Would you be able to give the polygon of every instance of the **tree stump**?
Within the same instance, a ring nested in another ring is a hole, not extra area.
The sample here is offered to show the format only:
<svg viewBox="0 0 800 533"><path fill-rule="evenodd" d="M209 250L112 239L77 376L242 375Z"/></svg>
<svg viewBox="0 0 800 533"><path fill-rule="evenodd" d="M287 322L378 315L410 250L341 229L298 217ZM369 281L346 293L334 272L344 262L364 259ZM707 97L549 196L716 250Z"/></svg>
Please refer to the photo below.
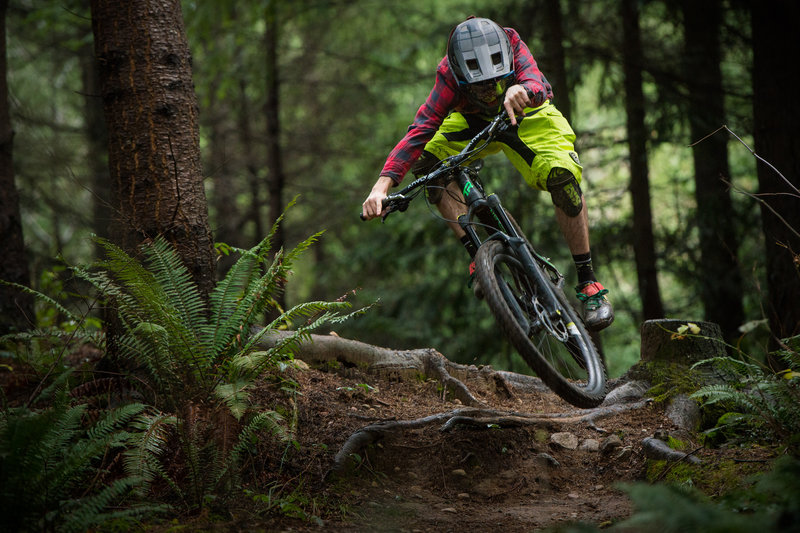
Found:
<svg viewBox="0 0 800 533"><path fill-rule="evenodd" d="M690 366L699 361L715 357L723 357L727 355L726 348L719 325L711 322L670 319L658 319L645 321L641 328L641 362L663 362Z"/></svg>

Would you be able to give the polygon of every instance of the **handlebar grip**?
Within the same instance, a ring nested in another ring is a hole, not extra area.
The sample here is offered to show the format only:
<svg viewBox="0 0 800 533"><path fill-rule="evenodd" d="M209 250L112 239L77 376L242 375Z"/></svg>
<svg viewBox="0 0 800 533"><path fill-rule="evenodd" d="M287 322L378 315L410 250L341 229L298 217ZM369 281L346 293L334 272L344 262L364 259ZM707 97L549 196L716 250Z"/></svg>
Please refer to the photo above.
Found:
<svg viewBox="0 0 800 533"><path fill-rule="evenodd" d="M387 198L383 198L382 203L382 208L385 208L389 202L388 196ZM359 218L363 221L368 221L369 219L364 216L363 212L359 214Z"/></svg>

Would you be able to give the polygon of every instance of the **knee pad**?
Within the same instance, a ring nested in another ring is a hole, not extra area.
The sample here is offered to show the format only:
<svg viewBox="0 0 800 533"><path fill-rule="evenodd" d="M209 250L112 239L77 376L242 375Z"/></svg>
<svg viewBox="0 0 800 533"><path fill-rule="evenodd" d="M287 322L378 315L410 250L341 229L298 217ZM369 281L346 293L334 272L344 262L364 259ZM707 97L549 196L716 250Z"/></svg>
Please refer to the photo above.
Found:
<svg viewBox="0 0 800 533"><path fill-rule="evenodd" d="M562 210L570 217L576 217L581 213L583 205L581 188L575 176L569 171L563 168L553 168L548 175L546 183L547 189L550 193L553 204Z"/></svg>

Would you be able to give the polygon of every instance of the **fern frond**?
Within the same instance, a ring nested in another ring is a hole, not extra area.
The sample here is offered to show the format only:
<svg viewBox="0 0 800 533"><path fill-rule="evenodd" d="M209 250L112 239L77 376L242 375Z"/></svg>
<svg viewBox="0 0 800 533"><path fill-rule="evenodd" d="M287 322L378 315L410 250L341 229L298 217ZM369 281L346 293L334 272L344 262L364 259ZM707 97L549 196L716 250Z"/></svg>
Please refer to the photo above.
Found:
<svg viewBox="0 0 800 533"><path fill-rule="evenodd" d="M126 492L137 480L126 481L98 498L93 498L97 491L91 480L98 480L104 466L100 462L110 447L117 447L125 441L126 433L120 428L144 407L138 405L126 406L117 411L112 411L86 431L82 425L87 405L69 406L66 388L58 386L53 397L52 405L40 412L22 408L2 411L0 427L0 455L3 465L0 469L0 524L8 530L70 530L68 523L73 515L81 517L82 522L96 525L104 513L104 505ZM77 493L87 494L86 498L69 500L70 496Z"/></svg>
<svg viewBox="0 0 800 533"><path fill-rule="evenodd" d="M291 250L285 254L284 262L291 268L298 257L319 240L319 239L325 232L324 230L313 234L298 244Z"/></svg>
<svg viewBox="0 0 800 533"><path fill-rule="evenodd" d="M128 477L117 480L97 493L84 498L69 500L62 503L65 520L59 527L59 531L79 533L91 530L95 527L117 517L117 513L104 511L110 504L121 499L126 495L133 491L140 482L138 478Z"/></svg>
<svg viewBox="0 0 800 533"><path fill-rule="evenodd" d="M128 446L124 454L123 465L127 474L142 479L141 490L142 494L155 479L160 478L171 483L174 489L174 484L164 470L160 460L167 448L168 440L177 422L176 416L163 413L152 414L148 413L142 413L131 425L136 430L129 433L127 442Z"/></svg>
<svg viewBox="0 0 800 533"><path fill-rule="evenodd" d="M240 432L237 442L223 462L220 463L221 468L214 473L213 481L215 485L226 480L229 487L238 480L242 467L242 459L245 454L251 451L258 440L258 432L266 429L272 434L277 436L283 442L291 440L290 434L283 425L283 419L280 414L274 411L269 411L256 414L244 427Z"/></svg>
<svg viewBox="0 0 800 533"><path fill-rule="evenodd" d="M266 240L270 247L272 242L274 238L277 233L279 227L283 222L286 214L296 203L300 195L297 195L289 201L286 207L280 215L274 222L269 232Z"/></svg>
<svg viewBox="0 0 800 533"><path fill-rule="evenodd" d="M217 326L204 332L204 338L211 337L207 342L213 352L213 359L219 361L226 358L227 352L239 343L249 329L272 303L272 296L278 290L283 273L280 257L276 257L272 264L264 275L252 282L247 288L245 293L235 302L231 302L230 309L222 320L214 319Z"/></svg>
<svg viewBox="0 0 800 533"><path fill-rule="evenodd" d="M121 352L130 359L147 368L151 379L159 386L174 386L182 381L185 369L180 368L179 361L174 357L170 347L168 332L161 325L148 322L142 322L117 339Z"/></svg>
<svg viewBox="0 0 800 533"><path fill-rule="evenodd" d="M244 322L247 310L254 290L253 285L262 277L259 268L263 259L259 256L258 250L265 243L266 239L252 250L242 250L240 257L227 274L216 286L212 291L209 298L210 304L210 319L208 327L201 329L202 342L209 347L209 352L217 355L224 352L241 332L241 327Z"/></svg>
<svg viewBox="0 0 800 533"><path fill-rule="evenodd" d="M702 399L706 405L711 405L715 403L729 401L734 401L742 395L742 392L728 384L714 384L703 387L689 396L693 399Z"/></svg>
<svg viewBox="0 0 800 533"><path fill-rule="evenodd" d="M750 363L727 356L722 356L705 359L694 363L691 367L692 371L702 366L710 365L720 370L729 372L740 375L750 375L762 373L762 367L756 364Z"/></svg>
<svg viewBox="0 0 800 533"><path fill-rule="evenodd" d="M67 309L62 305L52 298L36 290L21 284L10 282L0 279L0 284L9 286L17 289L22 292L32 296L42 301L46 304L55 308L61 314L69 319L78 323L83 320ZM0 337L0 340L4 339L6 337Z"/></svg>
<svg viewBox="0 0 800 533"><path fill-rule="evenodd" d="M168 301L161 287L156 281L155 276L140 262L133 258L120 248L107 240L98 238L97 242L104 248L106 259L97 263L106 271L112 273L117 281L109 283L118 287L124 287L124 292L133 297L130 303L136 303L152 317L160 315L164 302ZM106 293L103 287L98 287L101 292Z"/></svg>
<svg viewBox="0 0 800 533"><path fill-rule="evenodd" d="M253 446L257 441L257 434L259 431L266 430L271 434L277 436L282 442L286 442L290 441L292 437L285 427L283 417L278 413L274 411L267 411L256 414L245 426L240 433L238 441L231 452L231 462L239 464L242 456L247 453L253 450Z"/></svg>
<svg viewBox="0 0 800 533"><path fill-rule="evenodd" d="M91 427L87 433L88 438L92 440L106 439L114 432L118 430L118 428L123 426L134 417L142 412L145 408L144 404L134 403L121 406L108 412Z"/></svg>
<svg viewBox="0 0 800 533"><path fill-rule="evenodd" d="M160 235L153 243L142 248L151 267L154 278L161 287L170 306L177 310L180 323L184 324L189 331L193 331L205 324L205 318L206 308L198 288L174 247Z"/></svg>
<svg viewBox="0 0 800 533"><path fill-rule="evenodd" d="M324 324L332 321L338 317L337 311L348 308L350 304L343 302L309 302L300 304L285 312L270 324L265 327L261 328L250 337L247 343L244 347L243 351L247 351L254 348L268 332L277 330L278 325L300 318L316 317L311 323L297 327L294 331L292 338L299 342L310 338L310 332Z"/></svg>
<svg viewBox="0 0 800 533"><path fill-rule="evenodd" d="M253 383L251 379L237 379L230 382L218 384L214 390L214 395L226 404L235 418L240 421L248 409L249 391L252 387Z"/></svg>
<svg viewBox="0 0 800 533"><path fill-rule="evenodd" d="M123 324L132 324L144 319L149 314L144 307L140 306L138 301L124 290L107 272L103 271L93 272L80 268L74 267L72 271L76 277L85 281L90 284L105 298L111 300L118 313L119 318Z"/></svg>

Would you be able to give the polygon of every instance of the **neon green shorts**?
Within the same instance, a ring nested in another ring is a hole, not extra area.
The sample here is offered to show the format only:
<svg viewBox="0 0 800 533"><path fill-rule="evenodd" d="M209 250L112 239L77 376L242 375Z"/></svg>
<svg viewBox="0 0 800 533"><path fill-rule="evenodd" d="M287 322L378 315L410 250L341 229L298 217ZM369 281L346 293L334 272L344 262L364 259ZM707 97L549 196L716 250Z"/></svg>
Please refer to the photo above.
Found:
<svg viewBox="0 0 800 533"><path fill-rule="evenodd" d="M575 134L567 121L554 105L547 102L541 106L536 108L525 108L525 117L519 124L519 128L511 128L502 133L479 154L480 158L503 151L531 187L541 190L546 190L546 181L551 169L560 167L569 170L580 184L583 169L574 148ZM445 118L436 135L425 145L425 151L440 160L460 152L470 139L488 124L486 120L475 115L463 115L458 112L453 112Z"/></svg>

